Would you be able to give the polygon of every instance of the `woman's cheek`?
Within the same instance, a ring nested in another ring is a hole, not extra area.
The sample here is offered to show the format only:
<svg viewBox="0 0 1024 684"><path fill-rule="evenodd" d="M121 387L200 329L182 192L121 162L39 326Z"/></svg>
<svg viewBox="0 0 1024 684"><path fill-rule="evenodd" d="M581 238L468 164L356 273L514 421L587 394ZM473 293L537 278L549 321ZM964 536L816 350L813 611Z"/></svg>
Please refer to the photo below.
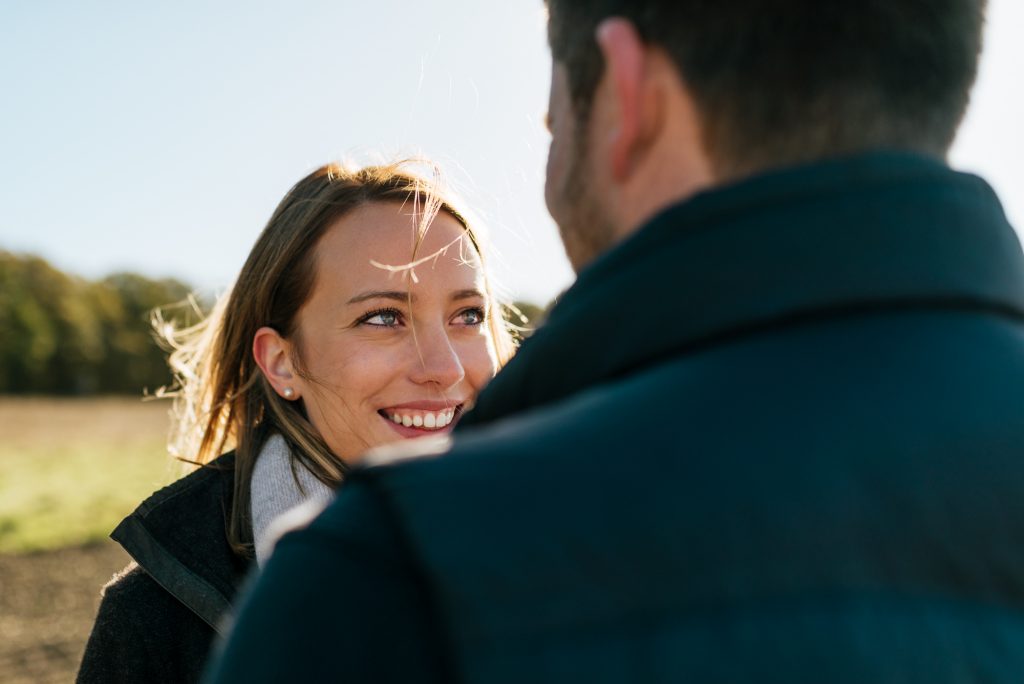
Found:
<svg viewBox="0 0 1024 684"><path fill-rule="evenodd" d="M463 365L467 378L475 391L479 392L497 372L497 357L489 336L481 336L473 341L468 347L463 358Z"/></svg>

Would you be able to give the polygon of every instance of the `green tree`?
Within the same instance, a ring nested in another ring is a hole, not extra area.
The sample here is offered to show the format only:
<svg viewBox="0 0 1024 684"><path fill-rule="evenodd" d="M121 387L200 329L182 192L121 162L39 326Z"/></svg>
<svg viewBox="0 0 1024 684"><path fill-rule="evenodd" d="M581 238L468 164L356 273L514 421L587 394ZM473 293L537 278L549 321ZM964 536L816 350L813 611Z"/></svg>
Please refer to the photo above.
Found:
<svg viewBox="0 0 1024 684"><path fill-rule="evenodd" d="M112 393L135 393L147 390L153 390L170 382L171 376L166 364L166 355L156 342L150 323L152 311L156 308L180 302L187 298L191 288L182 282L172 279L153 280L134 273L119 273L107 277L95 285L92 295L95 307L101 312L101 325L106 342L106 352L100 367L101 379L99 384L101 391Z"/></svg>
<svg viewBox="0 0 1024 684"><path fill-rule="evenodd" d="M81 281L62 273L38 257L21 257L0 251L0 387L10 392L66 392L74 383L74 371L84 355L96 356L98 342L89 310L80 299Z"/></svg>
<svg viewBox="0 0 1024 684"><path fill-rule="evenodd" d="M0 250L0 392L62 394L127 393L135 394L167 384L171 378L165 362L165 354L156 343L150 325L151 310L184 300L191 290L185 283L171 279L153 280L134 273L119 273L95 282L64 274L39 257L17 255Z"/></svg>

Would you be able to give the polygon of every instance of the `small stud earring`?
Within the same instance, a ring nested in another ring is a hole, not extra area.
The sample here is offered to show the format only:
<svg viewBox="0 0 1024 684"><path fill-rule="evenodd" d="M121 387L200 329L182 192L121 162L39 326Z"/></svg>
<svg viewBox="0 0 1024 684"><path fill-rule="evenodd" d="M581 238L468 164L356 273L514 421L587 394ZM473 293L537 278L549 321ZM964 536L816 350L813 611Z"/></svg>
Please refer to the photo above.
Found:
<svg viewBox="0 0 1024 684"><path fill-rule="evenodd" d="M290 399L294 397L294 391L291 387L287 387L283 389L283 394L286 399Z"/></svg>

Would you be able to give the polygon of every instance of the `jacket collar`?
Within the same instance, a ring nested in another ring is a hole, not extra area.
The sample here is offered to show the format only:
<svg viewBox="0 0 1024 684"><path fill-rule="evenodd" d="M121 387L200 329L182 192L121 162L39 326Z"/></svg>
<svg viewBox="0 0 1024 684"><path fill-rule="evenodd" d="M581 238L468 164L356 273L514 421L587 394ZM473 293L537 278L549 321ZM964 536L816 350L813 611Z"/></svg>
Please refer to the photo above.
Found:
<svg viewBox="0 0 1024 684"><path fill-rule="evenodd" d="M155 581L216 630L221 631L235 594L243 581L250 561L235 554L226 538L227 520L233 496L234 453L228 453L155 493L119 524L111 535Z"/></svg>
<svg viewBox="0 0 1024 684"><path fill-rule="evenodd" d="M880 152L770 173L700 195L668 209L582 271L542 326L480 396L476 408L459 423L465 428L554 401L674 355L761 330L809 319L880 309L949 308L983 309L1024 318L1024 267L1020 245L992 189L978 177L954 172L937 161L905 153Z"/></svg>

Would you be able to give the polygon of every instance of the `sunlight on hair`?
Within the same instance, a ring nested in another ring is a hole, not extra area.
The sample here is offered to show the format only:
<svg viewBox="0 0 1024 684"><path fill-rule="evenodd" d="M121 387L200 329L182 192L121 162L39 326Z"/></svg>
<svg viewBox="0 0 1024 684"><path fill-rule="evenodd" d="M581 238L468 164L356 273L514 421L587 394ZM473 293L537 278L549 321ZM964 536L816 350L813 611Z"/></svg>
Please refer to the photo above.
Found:
<svg viewBox="0 0 1024 684"><path fill-rule="evenodd" d="M214 344L231 289L218 299L209 315L205 314L197 298L192 294L183 302L154 310L151 315L151 323L160 344L169 352L168 365L173 377L173 382L156 390L152 399L172 399L171 417L172 425L167 444L169 454L183 462L191 464L204 461L203 454L207 452L220 451L233 445L234 434L227 416L220 414L212 426L209 422L213 414L213 383L207 380L215 371ZM172 312L183 309L200 319L198 323L180 328L166 317Z"/></svg>
<svg viewBox="0 0 1024 684"><path fill-rule="evenodd" d="M460 244L460 252L458 260L462 264L472 266L472 262L468 261L462 249L466 236L460 235L441 248L430 254L415 260L406 264L398 265L388 265L374 260L370 260L370 264L391 274L398 273L405 273L413 283L418 283L419 280L415 272L415 268L428 262L436 262L441 256L445 256L450 248L456 244Z"/></svg>

